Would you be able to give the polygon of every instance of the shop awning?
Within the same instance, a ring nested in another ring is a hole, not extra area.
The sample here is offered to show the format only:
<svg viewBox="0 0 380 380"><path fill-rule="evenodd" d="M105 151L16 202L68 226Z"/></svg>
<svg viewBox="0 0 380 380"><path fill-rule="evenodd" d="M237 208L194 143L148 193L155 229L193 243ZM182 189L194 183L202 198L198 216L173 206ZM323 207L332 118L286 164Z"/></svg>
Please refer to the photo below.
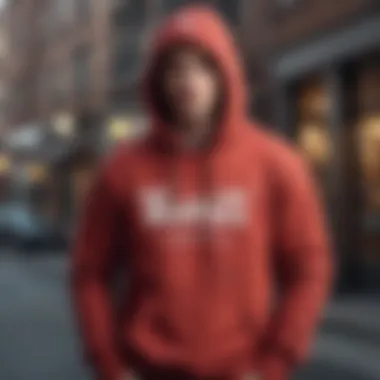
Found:
<svg viewBox="0 0 380 380"><path fill-rule="evenodd" d="M380 15L378 14L351 26L347 26L341 30L325 36L313 41L309 41L305 44L284 52L281 55L275 62L273 71L279 80L287 80L304 75L311 71L335 62L341 62L371 51L380 48Z"/></svg>

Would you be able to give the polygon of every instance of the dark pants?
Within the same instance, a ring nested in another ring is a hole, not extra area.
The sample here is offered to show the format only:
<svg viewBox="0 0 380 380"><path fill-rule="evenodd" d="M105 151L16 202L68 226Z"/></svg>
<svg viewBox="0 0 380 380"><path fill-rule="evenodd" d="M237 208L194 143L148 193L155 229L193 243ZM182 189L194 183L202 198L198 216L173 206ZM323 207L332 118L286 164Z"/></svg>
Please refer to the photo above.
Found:
<svg viewBox="0 0 380 380"><path fill-rule="evenodd" d="M235 374L225 374L217 376L197 376L186 371L180 368L175 368L171 367L169 368L163 367L153 366L145 360L134 353L128 351L128 363L131 363L133 369L137 376L139 380L243 380L243 373Z"/></svg>
<svg viewBox="0 0 380 380"><path fill-rule="evenodd" d="M140 372L138 375L140 380L243 380L243 375L237 376L239 375L209 377L199 377L192 375L180 370L158 370L154 371L148 371L144 373Z"/></svg>

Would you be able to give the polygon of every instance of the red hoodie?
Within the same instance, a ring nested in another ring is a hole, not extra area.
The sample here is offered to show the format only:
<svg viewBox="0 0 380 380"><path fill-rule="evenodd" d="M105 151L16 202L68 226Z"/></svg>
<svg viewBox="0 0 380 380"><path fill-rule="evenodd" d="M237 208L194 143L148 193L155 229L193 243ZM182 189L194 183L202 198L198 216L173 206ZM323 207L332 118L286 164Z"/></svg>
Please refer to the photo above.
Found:
<svg viewBox="0 0 380 380"><path fill-rule="evenodd" d="M146 85L152 120L153 131L147 139L131 146L120 147L103 165L88 197L73 259L73 295L86 351L101 380L120 380L127 369L141 369L141 363L152 368L178 368L197 377L222 375L237 379L246 372L258 372L267 380L284 380L296 364L305 358L329 291L331 280L331 266L328 238L319 201L307 169L298 155L281 140L254 126L245 116L245 83L232 39L223 24L213 12L206 8L191 7L172 15L158 33L146 77ZM183 43L190 43L199 46L215 59L223 76L227 90L225 106L216 141L208 152L189 153L182 150L162 118L151 90L157 58L170 47ZM122 308L116 311L113 306L109 282L115 267L127 274L130 281L128 294L124 294ZM279 283L280 295L273 301Z"/></svg>

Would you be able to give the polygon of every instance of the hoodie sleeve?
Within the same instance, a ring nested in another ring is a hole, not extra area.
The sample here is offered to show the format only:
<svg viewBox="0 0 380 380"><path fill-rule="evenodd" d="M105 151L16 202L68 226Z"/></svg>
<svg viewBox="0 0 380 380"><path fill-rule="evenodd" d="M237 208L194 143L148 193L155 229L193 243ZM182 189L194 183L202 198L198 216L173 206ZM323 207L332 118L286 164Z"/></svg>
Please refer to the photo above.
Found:
<svg viewBox="0 0 380 380"><path fill-rule="evenodd" d="M286 372L306 358L330 291L332 280L332 263L330 243L322 206L311 174L301 158L297 157L291 160L291 164L282 163L277 165L275 190L276 198L273 204L273 218L275 226L275 266L279 281L279 293L278 302L275 309L264 340L261 364L264 379L275 379L281 380L286 378Z"/></svg>
<svg viewBox="0 0 380 380"><path fill-rule="evenodd" d="M119 380L125 367L117 348L115 329L115 322L110 281L116 259L117 227L119 209L114 196L106 179L106 173L102 172L95 180L89 192L83 212L82 220L73 253L72 270L72 282L74 306L79 322L79 326L86 357L101 379L108 380Z"/></svg>

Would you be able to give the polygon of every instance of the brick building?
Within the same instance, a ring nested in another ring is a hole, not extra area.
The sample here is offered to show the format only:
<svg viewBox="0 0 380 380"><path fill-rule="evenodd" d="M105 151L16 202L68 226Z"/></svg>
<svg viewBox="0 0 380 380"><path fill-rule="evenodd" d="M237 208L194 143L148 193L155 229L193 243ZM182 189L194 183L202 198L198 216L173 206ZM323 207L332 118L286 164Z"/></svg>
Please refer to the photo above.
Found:
<svg viewBox="0 0 380 380"><path fill-rule="evenodd" d="M250 25L254 25L249 52L252 59L259 58L259 62L269 70L258 92L264 112L263 116L289 138L296 142L314 167L325 198L335 236L336 246L342 266L342 284L349 283L369 289L378 289L380 268L380 41L380 3L376 0L348 0L343 2L291 0L263 1L252 2L251 19Z"/></svg>
<svg viewBox="0 0 380 380"><path fill-rule="evenodd" d="M12 37L9 58L10 97L12 101L9 106L8 121L12 134L19 129L30 128L31 123L43 136L28 155L22 154L21 164L33 162L31 172L44 172L33 184L43 207L63 221L75 220L75 215L83 201L84 194L100 154L113 140L124 136L131 131L130 124L142 125L138 89L139 77L144 65L144 56L147 40L162 17L179 7L195 1L177 0L102 1L80 0L14 0L7 3ZM241 2L210 0L203 2L213 3L223 12L238 32ZM21 159L13 157L13 161Z"/></svg>
<svg viewBox="0 0 380 380"><path fill-rule="evenodd" d="M280 131L297 144L315 169L325 201L336 243L337 260L341 262L341 284L353 284L355 288L378 289L380 268L380 58L380 4L378 0L348 0L344 2L332 2L325 0L250 0L226 1L208 1L221 11L234 30L242 51L251 85L252 108L259 117L276 126ZM155 2L151 9L149 25L176 7L193 1L161 1Z"/></svg>
<svg viewBox="0 0 380 380"><path fill-rule="evenodd" d="M9 163L9 158L2 144L4 136L6 132L6 119L7 97L7 66L6 68L8 49L7 17L4 7L0 7L0 202L7 197L8 190L8 186L7 186L10 168Z"/></svg>
<svg viewBox="0 0 380 380"><path fill-rule="evenodd" d="M363 277L370 278L370 269L375 268L373 277L377 278L380 270L379 241L380 188L379 123L380 117L379 90L380 4L378 0L347 0L340 2L321 0L202 0L216 6L232 26L244 56L248 77L252 79L251 95L252 107L259 118L267 121L297 143L313 164L321 184L337 241L337 251L344 254L345 274L351 281L354 276L363 284ZM125 136L131 121L140 114L138 91L139 75L144 66L145 46L156 24L168 13L182 5L195 3L191 0L112 0L102 1L80 0L9 0L10 24L13 29L10 59L11 99L9 122L12 127L33 120L42 124L47 136L40 152L48 169L52 209L61 220L72 220L80 205L100 153L108 140Z"/></svg>
<svg viewBox="0 0 380 380"><path fill-rule="evenodd" d="M98 33L98 27L102 25L101 10L92 7L92 1L18 0L7 2L6 9L9 27L10 47L7 62L9 84L8 89L7 126L8 131L6 141L11 155L13 182L22 186L21 193L27 201L37 205L42 212L56 213L58 218L67 207L73 166L69 156L81 146L83 137L79 132L84 119L96 109L99 113L104 99L104 75L98 75L106 65L102 48L107 44ZM15 186L12 196L20 199L19 186Z"/></svg>
<svg viewBox="0 0 380 380"><path fill-rule="evenodd" d="M5 128L6 120L5 116L7 96L7 70L6 63L7 65L8 46L7 19L5 9L0 9L0 140L3 132Z"/></svg>

